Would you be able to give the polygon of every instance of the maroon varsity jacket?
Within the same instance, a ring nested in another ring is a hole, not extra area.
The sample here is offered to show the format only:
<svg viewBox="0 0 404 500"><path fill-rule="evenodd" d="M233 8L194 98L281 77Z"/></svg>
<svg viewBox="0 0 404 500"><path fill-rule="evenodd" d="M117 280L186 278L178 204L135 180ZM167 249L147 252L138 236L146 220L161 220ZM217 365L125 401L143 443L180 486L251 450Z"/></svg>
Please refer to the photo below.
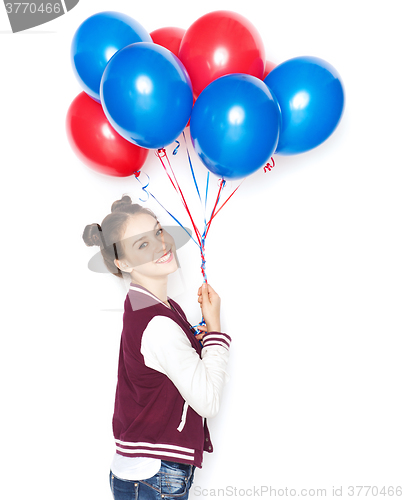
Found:
<svg viewBox="0 0 404 500"><path fill-rule="evenodd" d="M123 326L118 365L118 374L113 421L113 429L117 454L129 457L148 457L184 463L202 467L203 451L209 452L213 451L206 419L195 411L191 404L196 407L192 399L190 404L185 400L172 380L166 374L147 366L142 351L142 338L150 322L157 317L165 317L175 322L182 331L174 334L185 335L189 342L181 338L185 350L194 349L200 358L197 364L204 362L204 355L209 361L206 365L214 363L218 352L230 349L231 337L221 332L209 332L205 335L203 348L194 336L193 330L180 306L170 298L169 301L174 310L169 308L155 296L139 285L131 285L124 304ZM181 366L177 366L181 375Z"/></svg>

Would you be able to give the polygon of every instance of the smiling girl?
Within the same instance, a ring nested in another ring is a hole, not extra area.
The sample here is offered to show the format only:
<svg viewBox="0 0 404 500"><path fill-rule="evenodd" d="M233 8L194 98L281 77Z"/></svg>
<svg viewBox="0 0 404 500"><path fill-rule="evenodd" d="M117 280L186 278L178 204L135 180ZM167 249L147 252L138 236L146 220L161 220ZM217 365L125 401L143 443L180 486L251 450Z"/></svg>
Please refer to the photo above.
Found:
<svg viewBox="0 0 404 500"><path fill-rule="evenodd" d="M197 336L178 303L167 296L168 275L176 271L178 266L174 239L162 227L153 212L137 204L132 204L130 196L123 196L121 200L114 202L110 213L101 224L87 225L82 236L87 246L99 245L106 267L117 277L129 276L131 281L124 305L123 325L118 365L118 375L113 422L116 451L111 465L110 486L115 500L187 499L196 467L202 468L203 451L213 452L206 419L217 414L223 387L228 377L226 373L231 337L220 330L220 298L209 284L203 284L198 291L198 301L207 326L200 328L202 332Z"/></svg>

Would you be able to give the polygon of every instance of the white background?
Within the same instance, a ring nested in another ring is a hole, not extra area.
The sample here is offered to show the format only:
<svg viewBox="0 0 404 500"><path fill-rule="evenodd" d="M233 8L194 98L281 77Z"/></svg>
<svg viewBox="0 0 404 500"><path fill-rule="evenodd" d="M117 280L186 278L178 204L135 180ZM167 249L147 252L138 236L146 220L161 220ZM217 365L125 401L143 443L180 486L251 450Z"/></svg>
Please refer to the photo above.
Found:
<svg viewBox="0 0 404 500"><path fill-rule="evenodd" d="M295 156L275 156L276 166L270 173L260 170L248 178L213 222L207 241L207 276L222 298L223 329L234 337L227 385L220 414L209 422L216 452L205 456L203 469L197 471L191 499L203 492L218 497L226 487L241 489L265 486L276 488L327 488L327 497L340 485L346 497L348 485L404 486L403 329L403 219L404 211L402 15L398 1L342 0L217 1L135 2L119 0L82 0L72 11L53 22L13 35L4 8L0 7L1 233L2 271L1 360L1 445L2 467L1 497L9 500L23 498L97 500L111 499L107 477L114 447L111 425L125 285L115 277L88 271L87 263L97 249L85 247L81 235L86 224L103 221L113 201L128 193L135 202L140 193L134 178L111 178L90 170L73 154L65 134L65 118L69 105L81 91L70 64L70 44L76 28L87 16L103 10L118 10L132 16L149 31L166 26L187 27L201 15L217 9L233 10L247 17L261 33L269 60L278 63L301 54L321 57L338 69L346 89L346 109L342 120L333 136L313 151ZM181 274L171 282L171 295L183 305L193 325L201 320L195 293L202 280L197 246L190 242L179 251ZM151 153L144 169L151 176L151 191L189 227L187 217L155 156ZM183 148L171 159L198 220L198 205ZM193 153L193 163L202 184L206 170ZM155 204L148 205L169 225L171 219Z"/></svg>

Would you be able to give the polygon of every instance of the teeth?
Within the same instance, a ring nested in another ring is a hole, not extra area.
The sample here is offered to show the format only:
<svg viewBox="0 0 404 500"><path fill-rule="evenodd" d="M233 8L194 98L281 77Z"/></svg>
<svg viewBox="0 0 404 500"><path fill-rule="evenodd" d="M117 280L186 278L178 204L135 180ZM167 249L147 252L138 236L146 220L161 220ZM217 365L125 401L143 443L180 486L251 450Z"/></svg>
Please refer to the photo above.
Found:
<svg viewBox="0 0 404 500"><path fill-rule="evenodd" d="M158 260L157 263L163 263L167 261L171 256L171 249L167 254Z"/></svg>

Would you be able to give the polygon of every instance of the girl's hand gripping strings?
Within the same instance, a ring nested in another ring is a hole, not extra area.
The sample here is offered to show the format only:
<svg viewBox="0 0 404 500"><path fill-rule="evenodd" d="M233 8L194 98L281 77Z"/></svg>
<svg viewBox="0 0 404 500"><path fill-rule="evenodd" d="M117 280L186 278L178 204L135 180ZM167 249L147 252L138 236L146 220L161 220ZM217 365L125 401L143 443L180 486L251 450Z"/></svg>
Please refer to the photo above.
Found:
<svg viewBox="0 0 404 500"><path fill-rule="evenodd" d="M220 317L220 304L221 300L219 296L209 284L205 283L198 289L198 299L206 325L207 326L202 325L197 328L206 332L212 331L221 332ZM204 333L195 336L200 340L204 337Z"/></svg>

